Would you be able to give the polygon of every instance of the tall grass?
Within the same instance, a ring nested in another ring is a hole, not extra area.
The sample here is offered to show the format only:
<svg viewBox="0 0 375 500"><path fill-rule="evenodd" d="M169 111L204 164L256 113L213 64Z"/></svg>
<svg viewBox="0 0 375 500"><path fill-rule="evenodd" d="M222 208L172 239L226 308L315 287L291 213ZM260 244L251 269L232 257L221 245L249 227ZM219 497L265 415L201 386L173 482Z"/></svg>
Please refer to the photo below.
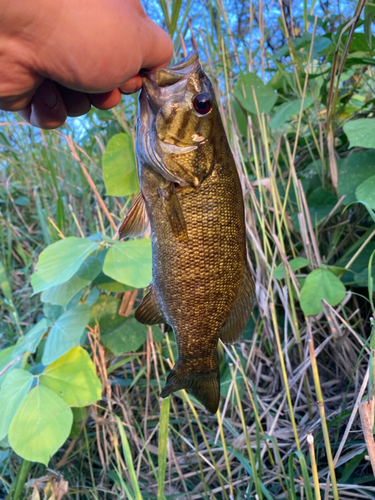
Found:
<svg viewBox="0 0 375 500"><path fill-rule="evenodd" d="M84 421L77 421L70 440L51 462L51 470L35 463L28 478L56 484L63 477L69 484L71 499L154 498L221 499L334 499L375 498L374 477L365 456L366 450L357 413L366 385L369 328L364 319L371 311L365 300L353 292L334 308L325 302L322 314L306 319L299 305L301 282L308 272L293 271L288 260L301 256L309 260L309 271L336 260L349 241L355 241L365 220L364 210L354 206L345 211L332 210L318 230L311 218L298 166L321 159L323 184L328 185L329 166L323 117L316 113L300 111L293 133L276 138L270 133L267 117L257 112L241 124L232 93L239 70L249 68L264 76L266 68L275 61L265 48L264 4L250 3L249 18L258 19L259 53L244 53L241 35L231 32L231 17L220 0L199 11L200 28L193 33L203 60L203 67L212 80L241 180L246 208L246 226L252 270L256 282L257 304L243 340L234 347L219 346L222 372L227 365L222 402L218 415L210 416L184 391L163 402L158 398L176 348L173 336L167 333L164 342L154 342L151 333L142 351L118 359L101 348L99 332L92 332L94 359L104 384L104 406L91 406ZM105 197L100 166L102 153L109 138L116 132L135 130L136 99L128 96L116 111L94 113L60 131L40 132L3 114L0 129L1 198L0 251L0 283L3 293L0 328L3 348L13 344L20 328L31 324L43 312L38 297L32 295L29 278L39 252L62 235L89 235L103 230L112 235L111 219L118 224L122 209L130 200ZM182 55L181 32L188 49L191 44L186 21L191 3L159 1L167 28L175 38L175 59ZM7 449L0 454L0 479L5 496L25 468ZM301 85L297 72L299 62L293 60L290 75L295 88L295 97L304 99L311 82L308 70ZM105 212L87 179L92 179L106 205ZM283 279L274 278L275 269L282 264L286 270ZM288 43L292 35L284 17L282 21ZM305 2L304 19L314 9Z"/></svg>

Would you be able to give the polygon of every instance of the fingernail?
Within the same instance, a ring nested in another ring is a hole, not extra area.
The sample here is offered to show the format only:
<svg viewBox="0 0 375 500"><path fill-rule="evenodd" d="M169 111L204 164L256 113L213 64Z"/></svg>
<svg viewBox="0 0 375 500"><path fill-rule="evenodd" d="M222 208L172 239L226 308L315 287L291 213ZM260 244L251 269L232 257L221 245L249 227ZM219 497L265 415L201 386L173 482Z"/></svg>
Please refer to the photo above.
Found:
<svg viewBox="0 0 375 500"><path fill-rule="evenodd" d="M51 90L52 91L43 92L40 96L40 98L43 104L48 108L54 108L58 102L58 98L57 93Z"/></svg>

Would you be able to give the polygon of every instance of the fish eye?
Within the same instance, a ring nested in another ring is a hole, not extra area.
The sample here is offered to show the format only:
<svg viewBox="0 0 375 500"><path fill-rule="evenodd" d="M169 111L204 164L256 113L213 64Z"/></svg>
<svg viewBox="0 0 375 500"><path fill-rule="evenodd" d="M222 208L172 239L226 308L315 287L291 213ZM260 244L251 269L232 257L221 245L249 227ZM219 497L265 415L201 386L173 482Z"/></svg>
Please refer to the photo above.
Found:
<svg viewBox="0 0 375 500"><path fill-rule="evenodd" d="M211 101L209 95L205 93L201 93L197 95L196 95L193 100L193 106L196 112L201 115L205 115L208 114L211 110L212 106L211 105Z"/></svg>

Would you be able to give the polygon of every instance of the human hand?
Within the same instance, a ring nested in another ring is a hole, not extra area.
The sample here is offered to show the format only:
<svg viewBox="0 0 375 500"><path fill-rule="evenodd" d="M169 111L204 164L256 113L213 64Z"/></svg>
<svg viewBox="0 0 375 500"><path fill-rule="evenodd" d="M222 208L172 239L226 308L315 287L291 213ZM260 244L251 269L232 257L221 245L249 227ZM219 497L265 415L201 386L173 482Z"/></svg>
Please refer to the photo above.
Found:
<svg viewBox="0 0 375 500"><path fill-rule="evenodd" d="M0 0L0 109L7 111L19 111L22 117L34 125L45 129L56 128L65 122L67 116L77 116L87 113L92 105L100 109L109 109L118 104L122 93L133 93L141 88L142 82L139 74L140 68L149 69L166 66L172 54L172 43L167 33L147 17L139 0L26 0Z"/></svg>

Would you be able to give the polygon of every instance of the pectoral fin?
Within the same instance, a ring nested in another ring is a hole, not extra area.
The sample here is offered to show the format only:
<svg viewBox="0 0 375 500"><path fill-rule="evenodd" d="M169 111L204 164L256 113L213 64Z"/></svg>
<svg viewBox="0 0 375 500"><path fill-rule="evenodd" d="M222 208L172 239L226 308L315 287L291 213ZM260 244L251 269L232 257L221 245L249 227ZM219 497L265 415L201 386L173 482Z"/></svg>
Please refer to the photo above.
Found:
<svg viewBox="0 0 375 500"><path fill-rule="evenodd" d="M241 285L234 302L230 313L226 321L220 331L219 336L222 341L227 344L231 344L238 341L249 319L255 300L255 291L254 284L249 267L246 265Z"/></svg>
<svg viewBox="0 0 375 500"><path fill-rule="evenodd" d="M150 325L159 324L165 322L156 297L152 284L148 292L143 298L141 303L135 312L135 317L140 323Z"/></svg>
<svg viewBox="0 0 375 500"><path fill-rule="evenodd" d="M172 229L173 236L180 237L187 241L188 239L187 228L186 223L175 188L174 183L170 183L165 187L159 188L159 194L161 199L167 216Z"/></svg>
<svg viewBox="0 0 375 500"><path fill-rule="evenodd" d="M124 238L137 237L142 235L146 230L148 226L149 222L146 210L145 202L143 196L141 191L136 197L119 229L119 237Z"/></svg>

